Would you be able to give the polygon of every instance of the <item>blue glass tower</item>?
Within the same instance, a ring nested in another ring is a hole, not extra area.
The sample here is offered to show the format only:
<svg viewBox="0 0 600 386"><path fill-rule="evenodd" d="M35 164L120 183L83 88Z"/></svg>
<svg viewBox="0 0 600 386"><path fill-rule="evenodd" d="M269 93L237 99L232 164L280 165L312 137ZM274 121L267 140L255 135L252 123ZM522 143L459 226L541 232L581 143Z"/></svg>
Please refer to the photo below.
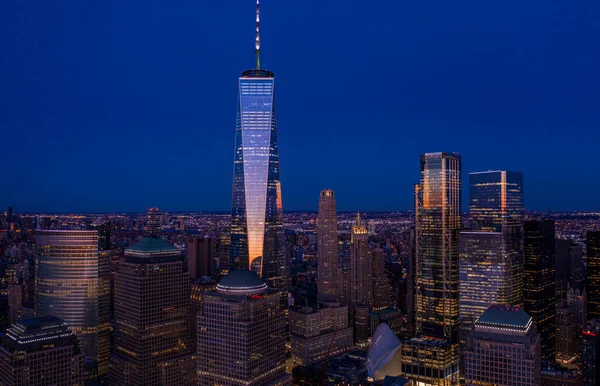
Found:
<svg viewBox="0 0 600 386"><path fill-rule="evenodd" d="M282 287L278 279L282 280L286 277L283 245L283 219L281 193L278 138L275 102L275 78L272 72L260 69L260 52L259 5L257 0L256 17L256 69L244 71L239 79L238 105L235 138L232 215L230 258L234 267L249 269L258 273L272 285Z"/></svg>

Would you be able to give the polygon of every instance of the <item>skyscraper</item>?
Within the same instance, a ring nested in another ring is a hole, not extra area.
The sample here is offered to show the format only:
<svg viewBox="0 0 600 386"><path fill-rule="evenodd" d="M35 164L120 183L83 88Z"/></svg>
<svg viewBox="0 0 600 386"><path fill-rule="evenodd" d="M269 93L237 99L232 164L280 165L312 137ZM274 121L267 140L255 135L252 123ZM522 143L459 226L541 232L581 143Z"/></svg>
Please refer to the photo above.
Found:
<svg viewBox="0 0 600 386"><path fill-rule="evenodd" d="M255 69L244 71L239 79L238 109L235 136L231 237L231 259L233 264L240 268L253 270L258 273L276 288L286 287L287 277L284 250L283 222L278 137L275 97L275 78L272 72L262 69L260 63L260 27L259 4L257 0L256 9L256 39L255 46L256 64Z"/></svg>
<svg viewBox="0 0 600 386"><path fill-rule="evenodd" d="M492 305L478 319L475 323L474 330L470 332L465 353L465 385L513 385L534 386L541 385L541 367L540 338L533 324L532 319L522 308L498 305Z"/></svg>
<svg viewBox="0 0 600 386"><path fill-rule="evenodd" d="M86 379L97 378L99 369L106 373L106 322L108 318L104 292L106 283L102 282L101 277L105 268L99 259L98 230L36 230L36 316L55 316L66 322L81 342L81 348L85 357ZM100 358L103 363L99 363Z"/></svg>
<svg viewBox="0 0 600 386"><path fill-rule="evenodd" d="M195 371L195 359L190 341L188 312L190 304L190 278L185 270L182 252L160 238L145 238L125 250L125 260L116 263L114 285L114 317L115 321L114 334L114 348L111 356L109 372L110 385L144 386L149 385L192 385Z"/></svg>
<svg viewBox="0 0 600 386"><path fill-rule="evenodd" d="M582 386L597 386L600 381L600 319L592 319L583 330L581 345L581 359L582 381Z"/></svg>
<svg viewBox="0 0 600 386"><path fill-rule="evenodd" d="M197 237L188 238L188 270L192 279L196 280L202 277L214 276L215 270L214 245L214 240L211 238Z"/></svg>
<svg viewBox="0 0 600 386"><path fill-rule="evenodd" d="M373 267L372 258L368 249L368 232L365 226L362 222L359 213L357 216L356 222L352 227L352 234L350 254L351 255L350 262L351 266L350 270L351 280L351 303L356 304L361 303L367 305L369 308L372 307L373 294L373 281L372 277L373 271Z"/></svg>
<svg viewBox="0 0 600 386"><path fill-rule="evenodd" d="M424 153L420 159L420 183L415 186L415 239L416 273L415 277L416 289L416 332L424 337L414 339L406 343L411 349L406 350L406 362L414 363L407 370L407 376L421 382L433 382L437 384L454 384L458 382L459 344L459 308L458 304L459 266L459 233L461 229L461 157L457 153ZM424 360L418 353L422 350L436 350L435 360Z"/></svg>
<svg viewBox="0 0 600 386"><path fill-rule="evenodd" d="M13 386L40 386L53 385L84 386L84 357L77 338L66 323L54 316L46 316L35 319L22 319L11 326L3 337L3 341L0 347L0 385Z"/></svg>
<svg viewBox="0 0 600 386"><path fill-rule="evenodd" d="M587 309L587 315L589 320L596 318L600 320L600 231L587 232L587 296L588 300Z"/></svg>
<svg viewBox="0 0 600 386"><path fill-rule="evenodd" d="M505 257L502 233L498 232L461 232L459 243L460 258L459 263L459 307L461 338L461 342L465 343L468 332L472 327L474 323L488 308L492 304L510 304L509 298L511 282L512 265Z"/></svg>
<svg viewBox="0 0 600 386"><path fill-rule="evenodd" d="M470 173L469 177L470 185L470 230L474 232L498 232L502 234L503 241L502 252L505 264L504 268L511 270L506 273L503 285L505 294L504 304L521 305L523 295L522 282L523 260L523 192L524 188L523 179L523 174L519 172L503 171L487 171L483 172Z"/></svg>
<svg viewBox="0 0 600 386"><path fill-rule="evenodd" d="M100 380L104 380L108 374L108 364L111 346L111 327L110 323L111 313L110 305L111 301L111 280L110 261L111 239L111 222L106 223L95 227L98 232L98 376Z"/></svg>
<svg viewBox="0 0 600 386"><path fill-rule="evenodd" d="M150 237L159 237L162 231L161 224L163 213L159 208L154 207L146 209L146 228L145 226L146 235Z"/></svg>
<svg viewBox="0 0 600 386"><path fill-rule="evenodd" d="M219 282L216 291L205 293L204 306L198 317L198 386L220 385L245 386L274 385L291 385L291 378L285 373L285 315L279 306L280 300L279 292L268 288L266 283L255 272L239 269L230 273Z"/></svg>
<svg viewBox="0 0 600 386"><path fill-rule="evenodd" d="M320 195L318 215L318 283L319 301L324 302L340 302L340 287L339 283L341 275L341 268L339 267L338 244L338 230L336 204L336 199L332 190L323 190Z"/></svg>
<svg viewBox="0 0 600 386"><path fill-rule="evenodd" d="M387 307L391 306L391 294L389 281L385 269L385 259L383 251L381 248L376 248L371 253L373 268L373 309L377 311L381 310Z"/></svg>
<svg viewBox="0 0 600 386"><path fill-rule="evenodd" d="M576 323L575 316L572 308L562 301L556 308L556 362L567 366L575 363L579 355L577 336L578 327Z"/></svg>
<svg viewBox="0 0 600 386"><path fill-rule="evenodd" d="M554 361L555 355L556 302L555 289L555 225L553 220L527 220L524 225L524 307L536 326L541 338L542 358Z"/></svg>

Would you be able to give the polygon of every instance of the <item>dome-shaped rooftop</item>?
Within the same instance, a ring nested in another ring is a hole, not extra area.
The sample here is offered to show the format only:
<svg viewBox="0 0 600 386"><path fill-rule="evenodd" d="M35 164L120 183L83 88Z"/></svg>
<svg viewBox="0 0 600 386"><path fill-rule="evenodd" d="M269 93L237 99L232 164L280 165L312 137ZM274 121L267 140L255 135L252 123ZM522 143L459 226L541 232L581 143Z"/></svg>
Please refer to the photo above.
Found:
<svg viewBox="0 0 600 386"><path fill-rule="evenodd" d="M243 295L249 295L262 293L267 290L267 286L263 279L256 273L248 270L239 269L231 272L224 277L217 285L217 290L221 293Z"/></svg>

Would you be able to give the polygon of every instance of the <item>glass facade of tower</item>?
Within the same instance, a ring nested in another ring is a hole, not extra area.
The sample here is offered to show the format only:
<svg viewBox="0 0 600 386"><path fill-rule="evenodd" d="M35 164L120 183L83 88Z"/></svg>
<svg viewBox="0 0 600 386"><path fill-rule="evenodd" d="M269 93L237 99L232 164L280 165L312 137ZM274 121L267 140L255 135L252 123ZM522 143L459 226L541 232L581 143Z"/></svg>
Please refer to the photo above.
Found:
<svg viewBox="0 0 600 386"><path fill-rule="evenodd" d="M285 277L285 261L283 247L283 220L280 179L278 139L274 93L275 84L273 72L261 70L250 70L244 72L239 79L238 112L235 139L231 240L231 259L234 266L254 270L269 281Z"/></svg>
<svg viewBox="0 0 600 386"><path fill-rule="evenodd" d="M415 187L415 304L417 337L405 342L402 353L403 372L418 384L453 385L458 384L459 378L459 245L459 235L461 228L461 157L455 153L428 153L421 155L420 182Z"/></svg>
<svg viewBox="0 0 600 386"><path fill-rule="evenodd" d="M459 310L458 306L459 256L458 243L461 226L461 159L459 155L447 153L429 153L421 155L421 178L416 190L416 289L417 332L425 335L440 338L449 338L452 343L458 343Z"/></svg>
<svg viewBox="0 0 600 386"><path fill-rule="evenodd" d="M461 337L461 343L466 342L466 338L475 321L486 311L491 304L507 304L507 284L511 275L511 267L503 252L502 233L498 232L461 232L459 248L460 252L459 273L459 306Z"/></svg>
<svg viewBox="0 0 600 386"><path fill-rule="evenodd" d="M522 277L523 267L523 174L519 172L503 171L474 172L469 175L470 189L470 230L478 232L498 232L502 234L503 240L503 259L508 262L508 267L512 272L507 276L504 284L506 293L505 302L511 305L522 305L523 299Z"/></svg>
<svg viewBox="0 0 600 386"><path fill-rule="evenodd" d="M104 308L103 295L100 300L98 294L103 289L99 289L101 268L99 263L98 230L36 230L36 312L38 316L55 316L65 321L80 341L86 364L86 377L94 377L98 367L98 359L102 360L100 371L106 373L106 340L105 319L101 312Z"/></svg>
<svg viewBox="0 0 600 386"><path fill-rule="evenodd" d="M501 232L507 228L518 231L522 228L523 216L523 174L519 172L501 171L487 171L483 172L470 173L469 177L470 185L470 226L472 231L484 231Z"/></svg>
<svg viewBox="0 0 600 386"><path fill-rule="evenodd" d="M553 361L555 357L556 310L555 251L555 224L553 220L529 220L524 222L524 307L536 326L541 338L542 358Z"/></svg>

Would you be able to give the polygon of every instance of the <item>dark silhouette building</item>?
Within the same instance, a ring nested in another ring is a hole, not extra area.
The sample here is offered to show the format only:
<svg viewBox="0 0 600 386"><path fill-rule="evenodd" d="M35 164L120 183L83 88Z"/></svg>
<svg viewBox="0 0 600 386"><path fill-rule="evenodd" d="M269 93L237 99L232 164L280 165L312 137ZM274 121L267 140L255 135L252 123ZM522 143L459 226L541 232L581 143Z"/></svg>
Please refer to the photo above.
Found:
<svg viewBox="0 0 600 386"><path fill-rule="evenodd" d="M555 336L556 322L555 267L555 224L553 220L529 220L524 223L524 308L532 318L540 335L541 340L542 358L547 360L554 361L556 352Z"/></svg>
<svg viewBox="0 0 600 386"><path fill-rule="evenodd" d="M0 385L7 386L45 386L49 385L84 386L84 356L80 348L78 340L66 323L53 316L46 316L35 319L22 319L11 326L4 335L0 349Z"/></svg>
<svg viewBox="0 0 600 386"><path fill-rule="evenodd" d="M588 321L594 318L600 318L600 231L587 232L587 297L588 301L587 308Z"/></svg>
<svg viewBox="0 0 600 386"><path fill-rule="evenodd" d="M214 238L194 237L188 240L188 271L191 277L194 281L203 277L214 277L215 269Z"/></svg>

